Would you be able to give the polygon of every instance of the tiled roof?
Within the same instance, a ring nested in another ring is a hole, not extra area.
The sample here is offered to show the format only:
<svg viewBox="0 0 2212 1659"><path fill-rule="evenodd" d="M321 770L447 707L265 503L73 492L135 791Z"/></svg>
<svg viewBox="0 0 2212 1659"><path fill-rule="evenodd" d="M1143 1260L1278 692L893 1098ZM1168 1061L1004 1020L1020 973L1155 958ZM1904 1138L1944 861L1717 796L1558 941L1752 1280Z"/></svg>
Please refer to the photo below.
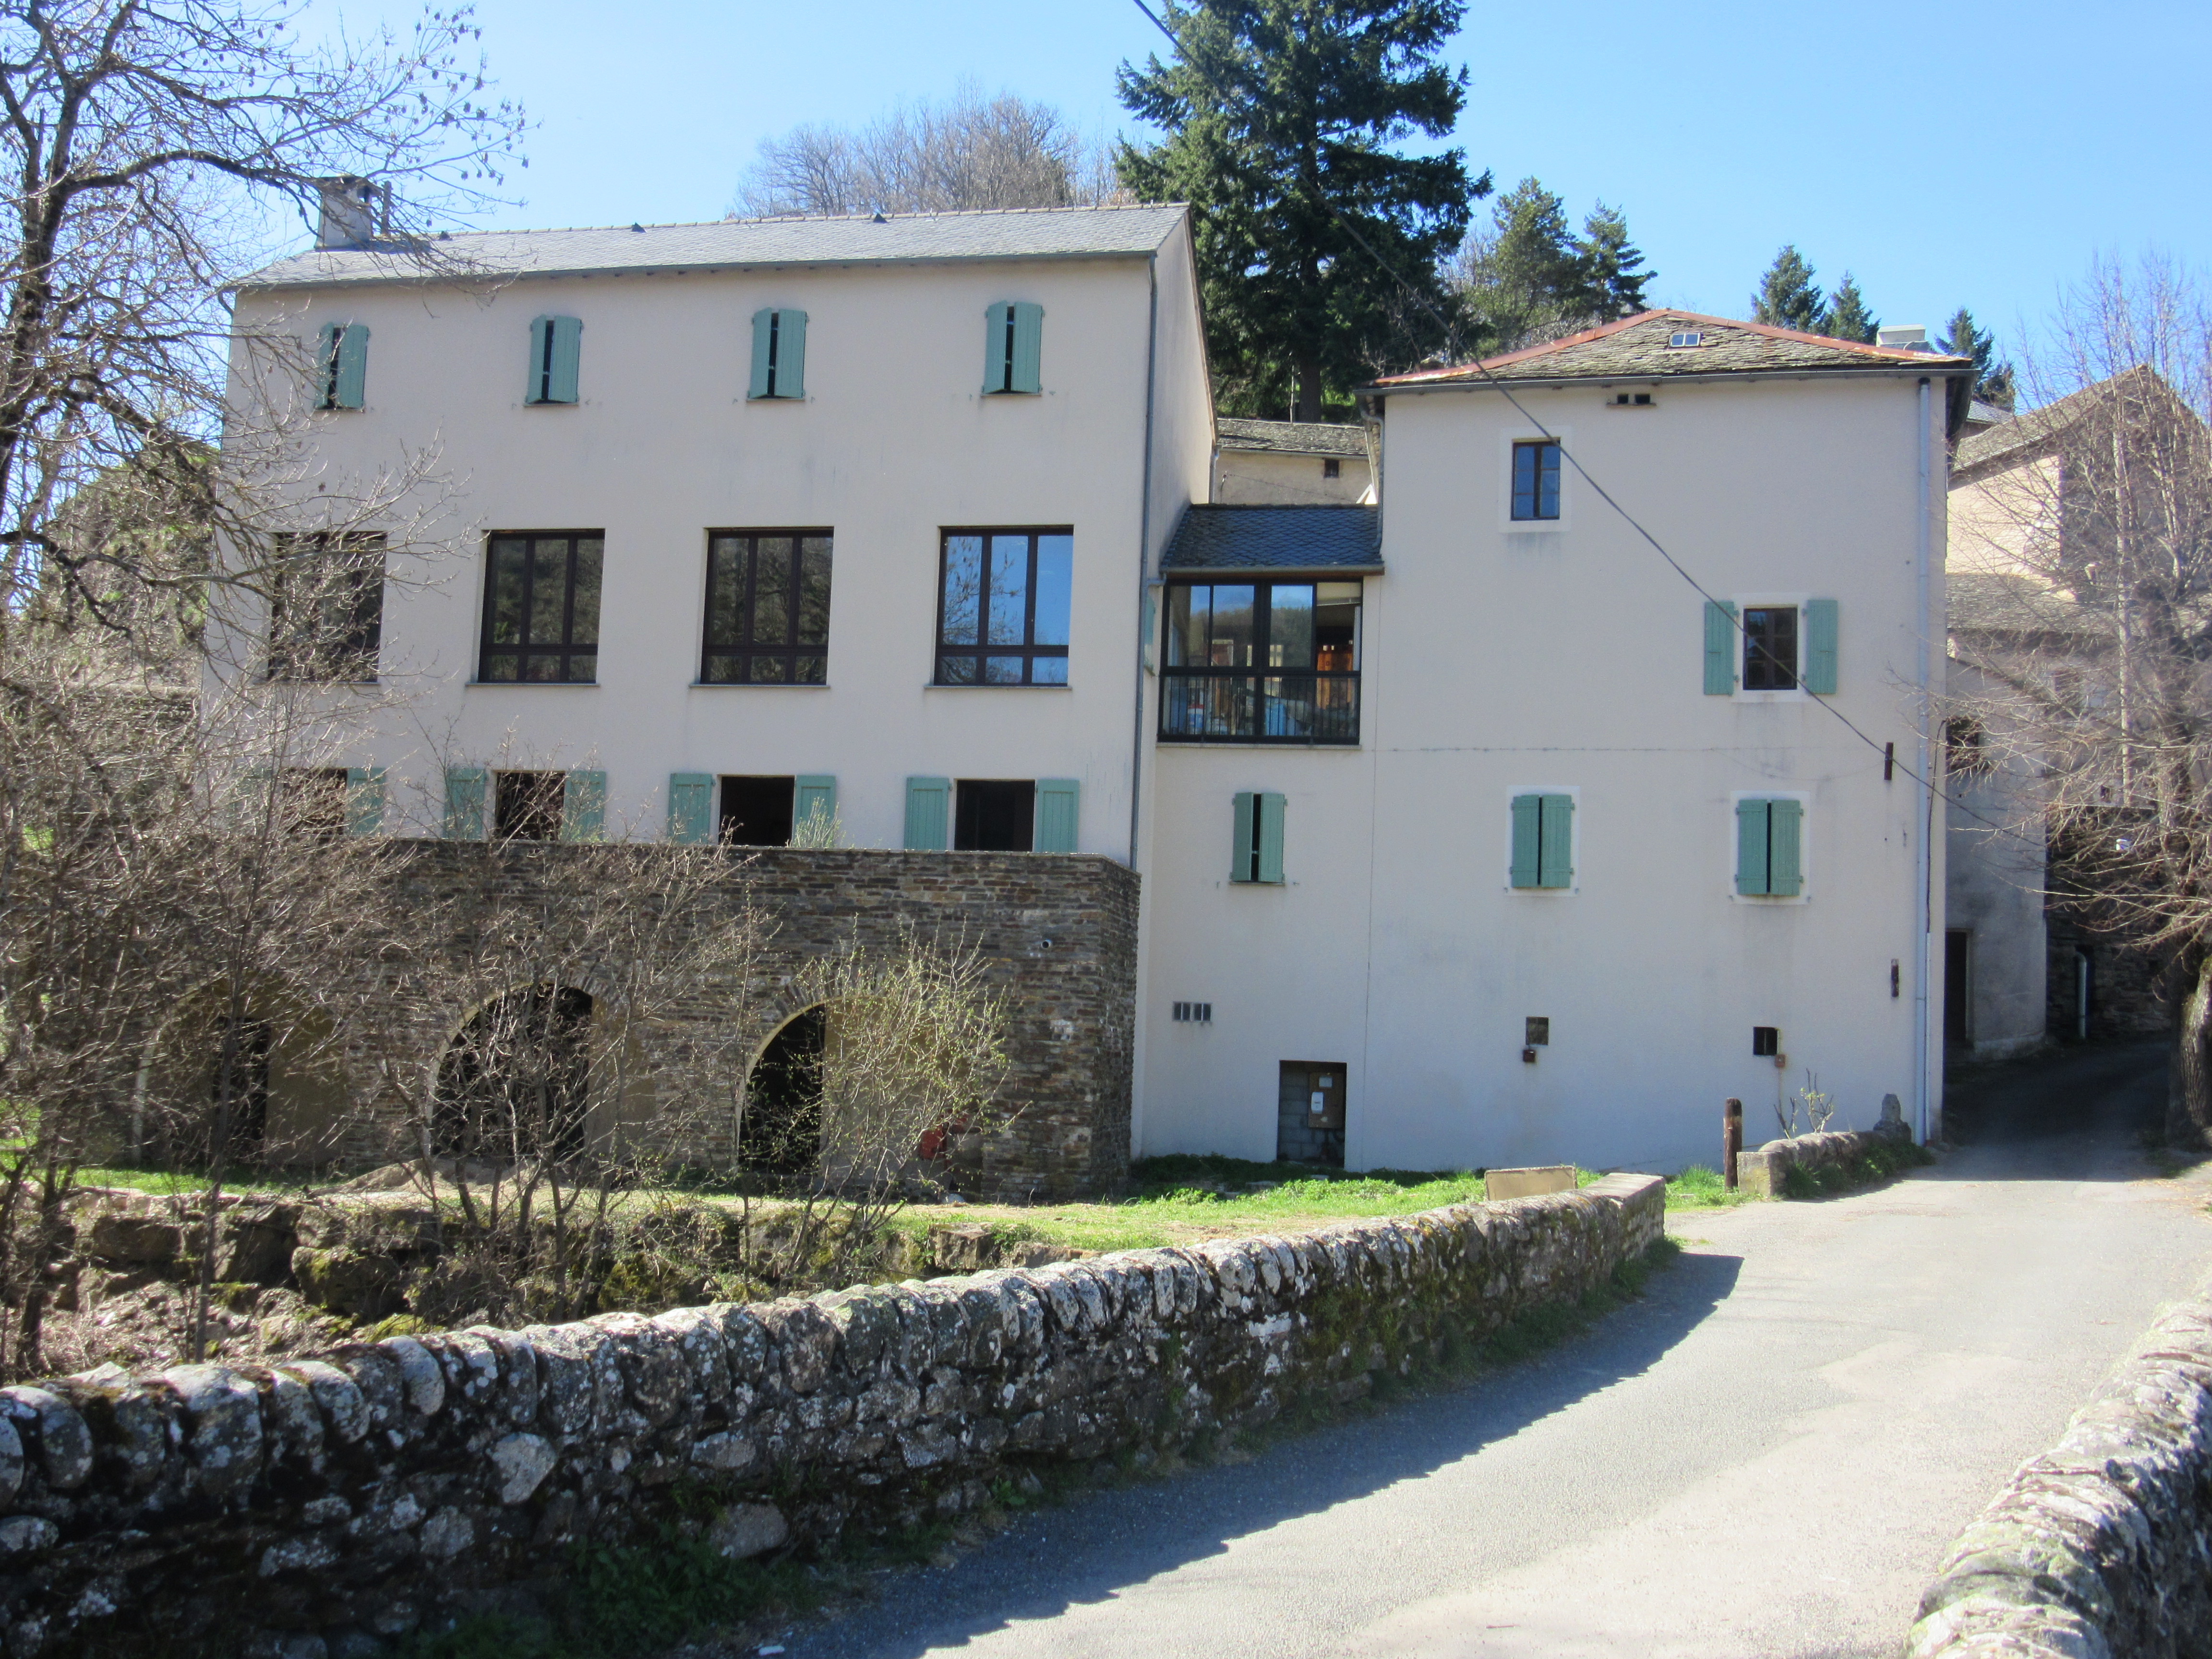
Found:
<svg viewBox="0 0 2212 1659"><path fill-rule="evenodd" d="M240 287L327 285L360 283L896 262L1143 256L1162 246L1187 211L1180 204L857 216L735 220L690 224L459 234L424 242L416 252L397 246L311 251L275 263L241 280Z"/></svg>
<svg viewBox="0 0 2212 1659"><path fill-rule="evenodd" d="M1871 346L1765 325L1670 310L1656 310L1475 364L1421 370L1379 380L1373 389L1384 392L1492 380L1537 382L1568 380L1649 380L1763 373L1799 374L1842 371L1916 373L1966 368L1968 359ZM1695 335L1698 343L1677 347L1669 343L1677 335Z"/></svg>
<svg viewBox="0 0 2212 1659"><path fill-rule="evenodd" d="M1230 451L1364 457L1367 453L1364 429L1359 426L1339 423L1296 422L1220 416L1215 423L1220 448Z"/></svg>
<svg viewBox="0 0 2212 1659"><path fill-rule="evenodd" d="M1375 507L1355 506L1194 506L1188 508L1164 555L1162 568L1167 572L1226 570L1380 571L1380 514Z"/></svg>

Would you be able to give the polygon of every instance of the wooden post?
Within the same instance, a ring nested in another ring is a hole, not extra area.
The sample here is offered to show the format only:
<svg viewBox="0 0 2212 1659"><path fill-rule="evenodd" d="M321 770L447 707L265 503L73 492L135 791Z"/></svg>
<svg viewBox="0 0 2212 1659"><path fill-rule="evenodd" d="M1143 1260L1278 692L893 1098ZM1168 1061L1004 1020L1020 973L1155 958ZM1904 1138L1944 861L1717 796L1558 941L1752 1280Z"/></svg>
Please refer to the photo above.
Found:
<svg viewBox="0 0 2212 1659"><path fill-rule="evenodd" d="M1731 1097L1726 1100L1724 1106L1723 1170L1725 1190L1734 1192L1738 1188L1738 1160L1742 1144L1743 1120L1742 1102Z"/></svg>

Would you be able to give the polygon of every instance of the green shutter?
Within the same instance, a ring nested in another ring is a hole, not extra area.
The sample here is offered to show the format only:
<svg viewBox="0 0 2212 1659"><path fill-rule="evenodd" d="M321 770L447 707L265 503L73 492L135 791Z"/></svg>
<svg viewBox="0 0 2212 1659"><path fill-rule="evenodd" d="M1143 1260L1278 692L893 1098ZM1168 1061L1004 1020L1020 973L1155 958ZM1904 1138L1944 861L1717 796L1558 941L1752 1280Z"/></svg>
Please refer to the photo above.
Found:
<svg viewBox="0 0 2212 1659"><path fill-rule="evenodd" d="M1011 307L1014 320L1013 337L1008 389L1013 392L1035 393L1041 392L1041 339L1043 310L1041 305L1030 302L1018 302Z"/></svg>
<svg viewBox="0 0 2212 1659"><path fill-rule="evenodd" d="M1071 779L1041 779L1036 781L1033 841L1033 850L1042 853L1073 853L1076 851L1079 814L1079 782Z"/></svg>
<svg viewBox="0 0 2212 1659"><path fill-rule="evenodd" d="M603 839L606 784L604 771L568 771L564 779L561 840L570 842L595 842Z"/></svg>
<svg viewBox="0 0 2212 1659"><path fill-rule="evenodd" d="M1796 896L1802 889L1802 803L1793 799L1776 799L1769 803L1769 892L1775 896Z"/></svg>
<svg viewBox="0 0 2212 1659"><path fill-rule="evenodd" d="M1737 851L1736 891L1741 895L1765 895L1769 890L1769 802L1762 799L1746 799L1737 802Z"/></svg>
<svg viewBox="0 0 2212 1659"><path fill-rule="evenodd" d="M679 772L670 776L667 820L667 840L672 843L690 845L710 844L713 841L711 809L714 780L711 775Z"/></svg>
<svg viewBox="0 0 2212 1659"><path fill-rule="evenodd" d="M823 830L836 817L836 779L832 775L805 775L795 778L793 809L794 840L800 827L817 819ZM810 844L826 846L830 844L825 837Z"/></svg>
<svg viewBox="0 0 2212 1659"><path fill-rule="evenodd" d="M1737 608L1732 602L1708 601L1704 610L1704 693L1708 696L1729 696L1735 690L1738 629L1736 625Z"/></svg>
<svg viewBox="0 0 2212 1659"><path fill-rule="evenodd" d="M386 768L349 768L347 772L346 831L351 836L369 836L380 834L385 802Z"/></svg>
<svg viewBox="0 0 2212 1659"><path fill-rule="evenodd" d="M532 319L529 328L529 348L526 368L526 404L535 404L545 401L547 381L546 371L548 347L553 319L546 315Z"/></svg>
<svg viewBox="0 0 2212 1659"><path fill-rule="evenodd" d="M446 769L444 835L448 840L482 841L485 837L488 772L482 767L452 767Z"/></svg>
<svg viewBox="0 0 2212 1659"><path fill-rule="evenodd" d="M947 778L909 776L905 782L907 786L903 846L908 850L945 850L948 846L948 811L951 783Z"/></svg>
<svg viewBox="0 0 2212 1659"><path fill-rule="evenodd" d="M1009 350L1007 328L1011 307L1006 302L997 302L987 308L986 345L986 364L983 389L986 395L1008 391Z"/></svg>
<svg viewBox="0 0 2212 1659"><path fill-rule="evenodd" d="M1253 880L1253 853L1256 838L1255 815L1256 796L1252 792L1237 792L1233 801L1232 865L1230 879L1236 883L1248 883Z"/></svg>
<svg viewBox="0 0 2212 1659"><path fill-rule="evenodd" d="M749 399L763 399L770 396L770 345L772 325L775 313L773 308L763 308L752 317L752 344Z"/></svg>
<svg viewBox="0 0 2212 1659"><path fill-rule="evenodd" d="M1812 599L1805 605L1805 653L1801 684L1804 690L1819 695L1832 695L1837 690L1838 605L1833 599Z"/></svg>
<svg viewBox="0 0 2212 1659"><path fill-rule="evenodd" d="M578 402L581 322L574 317L557 316L548 319L551 338L551 360L545 386L544 401L554 404L573 404Z"/></svg>
<svg viewBox="0 0 2212 1659"><path fill-rule="evenodd" d="M1533 889L1540 884L1541 849L1540 828L1542 797L1534 794L1513 796L1510 805L1511 818L1510 884L1516 889Z"/></svg>
<svg viewBox="0 0 2212 1659"><path fill-rule="evenodd" d="M1540 796L1540 871L1538 886L1547 889L1568 889L1572 884L1572 824L1573 800L1570 795L1554 793Z"/></svg>
<svg viewBox="0 0 2212 1659"><path fill-rule="evenodd" d="M1257 796L1257 866L1255 879L1261 884L1281 884L1285 879L1283 872L1285 795L1265 792Z"/></svg>
<svg viewBox="0 0 2212 1659"><path fill-rule="evenodd" d="M335 374L332 383L332 408L357 410L365 408L365 384L369 331L364 325L347 325L337 337Z"/></svg>
<svg viewBox="0 0 2212 1659"><path fill-rule="evenodd" d="M807 316L804 311L784 309L778 311L777 340L774 394L780 398L802 399L805 395L805 371Z"/></svg>

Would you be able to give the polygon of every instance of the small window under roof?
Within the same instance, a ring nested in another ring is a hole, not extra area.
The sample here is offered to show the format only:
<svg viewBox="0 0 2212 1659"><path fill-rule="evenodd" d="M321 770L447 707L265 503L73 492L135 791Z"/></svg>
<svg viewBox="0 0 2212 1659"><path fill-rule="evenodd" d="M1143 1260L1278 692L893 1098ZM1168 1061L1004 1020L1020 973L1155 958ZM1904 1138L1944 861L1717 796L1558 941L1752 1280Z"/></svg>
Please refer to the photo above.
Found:
<svg viewBox="0 0 2212 1659"><path fill-rule="evenodd" d="M1704 343L1702 331L1676 331L1670 336L1668 343L1670 349L1686 349L1700 347Z"/></svg>

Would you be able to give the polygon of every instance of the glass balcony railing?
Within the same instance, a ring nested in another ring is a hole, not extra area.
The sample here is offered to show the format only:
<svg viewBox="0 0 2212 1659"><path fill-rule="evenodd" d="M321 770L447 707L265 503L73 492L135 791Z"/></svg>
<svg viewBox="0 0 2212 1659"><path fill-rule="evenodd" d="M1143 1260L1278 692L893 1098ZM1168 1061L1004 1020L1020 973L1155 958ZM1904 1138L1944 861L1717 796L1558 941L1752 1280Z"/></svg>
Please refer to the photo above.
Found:
<svg viewBox="0 0 2212 1659"><path fill-rule="evenodd" d="M1257 672L1208 669L1169 669L1164 671L1159 739L1166 743L1266 743L1356 745L1359 740L1359 674L1356 672Z"/></svg>

